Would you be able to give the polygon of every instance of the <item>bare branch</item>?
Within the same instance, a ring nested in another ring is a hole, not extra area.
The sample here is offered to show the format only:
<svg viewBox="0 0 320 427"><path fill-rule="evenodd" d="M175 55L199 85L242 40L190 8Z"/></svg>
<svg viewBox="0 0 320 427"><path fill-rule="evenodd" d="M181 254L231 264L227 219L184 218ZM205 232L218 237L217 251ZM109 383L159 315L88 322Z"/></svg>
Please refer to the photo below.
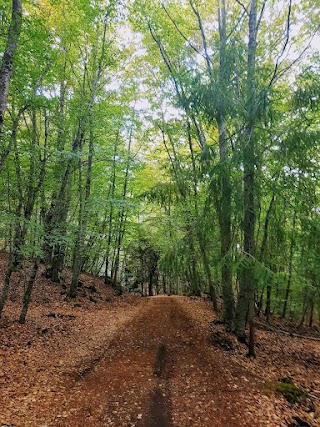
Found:
<svg viewBox="0 0 320 427"><path fill-rule="evenodd" d="M270 82L269 87L273 84L278 80L299 61L307 50L309 49L310 45L309 45L307 46L306 46L296 59L295 59L287 66L283 69L276 75L274 77L272 81Z"/></svg>
<svg viewBox="0 0 320 427"><path fill-rule="evenodd" d="M249 16L249 12L245 5L239 0L236 0L237 3L244 9L245 13Z"/></svg>
<svg viewBox="0 0 320 427"><path fill-rule="evenodd" d="M206 139L203 131L201 127L201 123L199 124L194 114L190 109L186 101L187 99L183 86L176 77L174 71L173 66L167 54L161 41L157 36L149 21L148 25L151 36L158 46L161 56L167 67L169 71L175 87L176 92L179 102L183 105L185 110L187 114L191 119L195 127L197 133L198 139L199 148L203 149L206 143Z"/></svg>
<svg viewBox="0 0 320 427"><path fill-rule="evenodd" d="M151 36L158 46L161 55L169 71L173 81L176 91L178 97L181 101L181 95L179 85L177 80L174 74L174 71L170 60L167 55L161 42L154 31L150 23L151 22L148 22L148 26Z"/></svg>
<svg viewBox="0 0 320 427"><path fill-rule="evenodd" d="M256 30L257 32L260 26L263 15L265 8L266 4L266 0L263 3L260 13L257 23Z"/></svg>
<svg viewBox="0 0 320 427"><path fill-rule="evenodd" d="M201 53L197 47L192 44L189 40L182 32L174 20L169 13L167 9L163 3L161 5L165 12L168 17L180 35L196 53L200 55L205 58L205 56Z"/></svg>
<svg viewBox="0 0 320 427"><path fill-rule="evenodd" d="M229 40L233 33L234 33L241 22L243 18L246 13L244 10L243 12L234 26L227 36L226 35L226 40Z"/></svg>
<svg viewBox="0 0 320 427"><path fill-rule="evenodd" d="M193 2L193 0L189 0L190 5L196 17L197 17L199 29L201 33L202 40L205 53L205 57L207 65L208 72L210 77L212 78L212 66L210 56L208 52L206 36L204 30L202 23L201 17L199 12L196 8Z"/></svg>
<svg viewBox="0 0 320 427"><path fill-rule="evenodd" d="M277 73L280 63L280 61L287 47L289 41L290 35L291 14L292 6L292 0L289 0L289 4L287 18L286 37L282 50L278 56L276 60L276 64L274 70L273 75L270 82L268 87L270 88L276 79L277 75Z"/></svg>
<svg viewBox="0 0 320 427"><path fill-rule="evenodd" d="M280 78L298 62L300 61L304 54L310 47L313 40L317 33L320 28L320 23L315 30L312 36L309 41L309 42L306 46L298 56L297 58L293 60L290 64L283 69L276 75L273 77L273 81L270 82L269 87L270 88L273 83L274 83Z"/></svg>

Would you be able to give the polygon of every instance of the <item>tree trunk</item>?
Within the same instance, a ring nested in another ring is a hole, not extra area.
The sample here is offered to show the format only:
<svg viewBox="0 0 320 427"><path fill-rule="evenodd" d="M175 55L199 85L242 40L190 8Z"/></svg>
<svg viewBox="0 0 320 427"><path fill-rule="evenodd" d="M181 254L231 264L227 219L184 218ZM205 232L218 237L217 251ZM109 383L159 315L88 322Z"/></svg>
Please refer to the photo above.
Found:
<svg viewBox="0 0 320 427"><path fill-rule="evenodd" d="M108 276L110 260L110 255L111 245L113 233L113 220L114 200L113 202L115 192L116 172L116 158L117 154L118 144L119 133L118 132L114 146L113 163L113 170L112 179L109 190L109 195L111 199L109 215L108 226L108 233L107 246L105 262L105 284L109 284L109 278Z"/></svg>
<svg viewBox="0 0 320 427"><path fill-rule="evenodd" d="M37 125L35 111L32 111L32 124L33 128L31 144L32 150L32 154L29 171L28 183L25 194L22 189L22 181L21 170L16 139L14 138L13 143L15 154L15 164L17 179L17 184L19 196L19 202L16 210L15 229L13 240L12 248L5 276L5 280L0 299L0 318L7 299L10 286L10 281L12 274L20 265L23 259L23 248L26 239L28 228L28 224L32 216L37 195L39 192L44 180L46 163L46 158L43 159L40 170L36 176L37 172L35 165L36 147L38 144L38 140Z"/></svg>
<svg viewBox="0 0 320 427"><path fill-rule="evenodd" d="M290 245L289 261L288 270L288 277L286 289L285 294L283 309L281 318L285 318L287 310L287 307L291 290L292 277L293 263L293 257L295 246L295 240L293 235L291 236ZM292 233L296 232L295 231L296 217L296 212L293 217L293 224Z"/></svg>
<svg viewBox="0 0 320 427"><path fill-rule="evenodd" d="M153 272L150 272L149 277L148 288L148 292L149 296L153 296L154 295L153 292Z"/></svg>
<svg viewBox="0 0 320 427"><path fill-rule="evenodd" d="M247 122L245 130L245 134L246 138L243 145L243 166L244 170L243 177L244 204L243 235L244 246L243 255L244 259L243 270L241 278L240 289L235 320L235 332L238 337L242 339L245 337L245 330L246 318L247 312L250 327L249 350L248 355L254 357L254 298L255 294L254 265L255 254L254 243L255 217L255 147L254 129L256 118L255 107L255 61L257 42L257 9L256 0L251 0L250 4L249 23L248 57L247 62Z"/></svg>
<svg viewBox="0 0 320 427"><path fill-rule="evenodd" d="M310 302L310 310L309 325L310 329L313 325L313 321L314 309L314 301L313 297L311 297Z"/></svg>
<svg viewBox="0 0 320 427"><path fill-rule="evenodd" d="M272 287L269 283L267 286L266 303L265 311L266 321L269 323L271 311L271 297Z"/></svg>
<svg viewBox="0 0 320 427"><path fill-rule="evenodd" d="M7 39L7 43L5 51L2 58L2 62L0 72L0 138L1 140L3 129L4 121L4 117L7 106L9 91L10 81L13 74L13 65L14 59L17 49L21 30L22 22L22 4L20 0L12 0L12 17L11 22L8 33ZM0 168L0 172L3 165L3 160L1 157Z"/></svg>
<svg viewBox="0 0 320 427"><path fill-rule="evenodd" d="M203 261L207 277L209 288L210 296L214 312L218 312L218 308L216 290L214 282L212 278L212 275L209 263L206 252L204 252L206 251L202 252Z"/></svg>
<svg viewBox="0 0 320 427"><path fill-rule="evenodd" d="M218 310L216 292L211 272L210 265L207 253L206 247L205 236L202 234L197 224L196 229L196 234L202 258L204 268L207 278L209 289L214 311L217 312ZM192 141L190 122L188 120L187 128L188 132L188 136L189 148L191 157L193 174L194 198L194 209L196 217L199 217L198 202L197 200L198 196L198 192L197 188L198 186L197 173L194 153Z"/></svg>
<svg viewBox="0 0 320 427"><path fill-rule="evenodd" d="M263 306L263 298L264 296L265 286L263 286L259 299L257 302L257 308L256 313L257 317L259 317Z"/></svg>
<svg viewBox="0 0 320 427"><path fill-rule="evenodd" d="M162 283L163 293L166 294L167 294L167 283L165 275L163 273L162 278Z"/></svg>
<svg viewBox="0 0 320 427"><path fill-rule="evenodd" d="M19 323L24 324L25 322L31 298L32 292L36 277L39 266L39 260L37 257L34 262L33 268L29 279L27 285L24 295L23 300L23 305L21 313L19 319Z"/></svg>
<svg viewBox="0 0 320 427"><path fill-rule="evenodd" d="M117 283L117 279L120 261L120 252L123 238L125 233L126 219L127 216L125 208L125 201L127 196L127 192L129 180L129 175L131 152L131 147L133 132L133 127L131 127L130 132L128 144L126 165L122 196L122 203L119 214L118 231L116 241L116 252L114 264L112 274L112 282L114 287L119 291L121 291L121 287Z"/></svg>
<svg viewBox="0 0 320 427"><path fill-rule="evenodd" d="M103 35L101 45L101 53L98 61L95 75L91 82L90 93L87 99L83 98L84 110L82 114L78 119L78 124L76 134L73 140L71 150L73 154L77 153L82 145L85 135L88 122L91 116L97 89L103 70L103 62L105 57L106 47L106 33L108 22L109 22L106 15L104 20ZM66 223L70 202L70 192L69 190L74 159L70 158L67 162L61 182L60 189L53 215L53 232L57 231L62 237L66 232ZM64 264L65 250L65 243L57 243L54 249L52 264L52 281L57 281L59 283ZM84 69L82 92L85 94L87 74L88 70L86 65ZM93 49L94 60L97 56L97 52L96 49Z"/></svg>
<svg viewBox="0 0 320 427"><path fill-rule="evenodd" d="M74 246L72 266L72 276L71 283L68 295L71 298L75 298L77 295L77 291L81 269L81 264L82 260L81 251L83 250L82 245L84 230L84 202L83 197L82 174L82 162L80 158L78 163L79 171L79 212L78 225L76 237Z"/></svg>
<svg viewBox="0 0 320 427"><path fill-rule="evenodd" d="M219 81L221 97L220 98L220 108L218 112L217 118L219 134L220 176L220 189L221 199L219 220L220 230L221 256L222 267L221 268L221 278L223 302L223 319L227 326L231 327L234 316L234 298L232 284L232 275L230 259L231 243L231 193L230 172L228 162L228 144L226 135L225 112L224 98L228 83L226 76L227 65L226 56L226 42L227 38L226 31L226 9L225 0L221 0L219 7L219 26L220 48Z"/></svg>
<svg viewBox="0 0 320 427"><path fill-rule="evenodd" d="M305 317L307 312L307 306L308 308L307 304L306 299L305 299L303 307L303 311L302 314L301 319L298 325L298 329L302 327L305 321Z"/></svg>
<svg viewBox="0 0 320 427"><path fill-rule="evenodd" d="M51 242L51 235L55 230L54 220L56 215L56 206L59 201L57 201L57 195L55 189L51 197L51 204L48 210L45 209L45 202L43 208L43 218L45 233L43 246L45 269L46 267L46 278L52 278L53 257L55 252ZM63 79L60 83L59 112L59 125L57 139L57 149L61 152L63 152L65 148L65 140L64 136L65 132L65 102L66 84ZM54 171L54 180L58 180L61 176L63 170L66 165L64 159L60 154L60 160ZM59 266L54 266L54 282L59 281L58 274ZM64 74L65 76L66 65L66 61L65 59L64 68ZM53 263L58 265L59 261Z"/></svg>
<svg viewBox="0 0 320 427"><path fill-rule="evenodd" d="M21 262L21 258L20 245L21 236L20 231L16 231L15 238L15 247L13 251L10 255L9 261L5 275L5 279L0 298L0 318L1 318L4 307L7 300L10 287L10 282L12 273L16 271ZM16 227L19 227L18 223Z"/></svg>
<svg viewBox="0 0 320 427"><path fill-rule="evenodd" d="M80 196L79 221L78 230L78 234L74 251L72 280L69 292L69 296L72 298L76 298L83 257L84 245L84 241L86 233L89 211L89 201L91 189L91 178L93 159L94 141L93 128L93 124L90 117L90 132L89 145L88 162L84 202L82 195L82 185L81 162L79 165L79 180L80 186L79 190Z"/></svg>

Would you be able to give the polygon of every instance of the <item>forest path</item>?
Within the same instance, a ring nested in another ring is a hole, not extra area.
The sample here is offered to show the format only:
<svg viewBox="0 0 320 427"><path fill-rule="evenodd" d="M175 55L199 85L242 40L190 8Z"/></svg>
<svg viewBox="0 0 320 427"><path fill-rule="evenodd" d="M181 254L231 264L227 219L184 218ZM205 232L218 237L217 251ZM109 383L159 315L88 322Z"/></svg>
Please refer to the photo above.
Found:
<svg viewBox="0 0 320 427"><path fill-rule="evenodd" d="M257 417L258 404L257 392L251 384L256 384L245 370L224 357L224 353L212 347L208 339L208 331L202 330L188 311L184 298L160 296L146 299L142 311L115 335L100 361L76 378L66 380L65 391L67 398L64 403L65 411L46 426L63 427L98 427L103 426L130 427L169 427L173 426L186 427L218 427L265 426L270 425L267 421Z"/></svg>

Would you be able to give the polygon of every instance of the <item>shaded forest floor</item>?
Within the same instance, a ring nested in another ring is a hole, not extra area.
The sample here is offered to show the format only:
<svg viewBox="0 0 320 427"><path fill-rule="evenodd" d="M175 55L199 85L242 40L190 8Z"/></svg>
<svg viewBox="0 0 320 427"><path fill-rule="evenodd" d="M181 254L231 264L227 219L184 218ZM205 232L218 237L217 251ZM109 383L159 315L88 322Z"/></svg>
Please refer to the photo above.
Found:
<svg viewBox="0 0 320 427"><path fill-rule="evenodd" d="M33 301L26 325L16 323L24 280L23 273L16 273L10 300L0 324L0 426L67 427L131 426L142 427L191 427L320 426L320 342L292 337L263 330L257 330L257 359L253 360L245 358L246 349L215 324L209 301L198 298L166 297L141 298L131 295L117 297L99 280L87 275L82 275L82 287L77 301L66 301L64 286L51 284L40 275L35 290ZM290 403L276 390L279 378L290 378L294 384L308 392L298 403Z"/></svg>

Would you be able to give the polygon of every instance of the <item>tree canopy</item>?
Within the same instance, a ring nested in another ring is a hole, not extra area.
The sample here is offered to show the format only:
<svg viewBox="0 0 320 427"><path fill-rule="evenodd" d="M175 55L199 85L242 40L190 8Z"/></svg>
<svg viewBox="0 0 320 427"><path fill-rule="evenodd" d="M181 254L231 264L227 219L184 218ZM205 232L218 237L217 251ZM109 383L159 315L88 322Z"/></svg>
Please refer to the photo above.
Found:
<svg viewBox="0 0 320 427"><path fill-rule="evenodd" d="M27 263L32 263L20 319L24 323L34 280L40 264L44 263L47 277L56 282L62 281L64 268L72 269L69 297L76 298L80 271L101 275L121 293L126 290L191 294L210 293L214 310L221 311L221 318L240 339L245 339L246 323L250 325L249 353L254 356L254 318L263 312L268 320L272 313L300 324L313 324L315 317L320 315L320 290L319 131L320 111L319 2L304 0L250 0L247 5L237 0L135 0L129 1L13 0L0 5L0 187L0 243L10 257L0 299L0 315L7 299L12 273Z"/></svg>

